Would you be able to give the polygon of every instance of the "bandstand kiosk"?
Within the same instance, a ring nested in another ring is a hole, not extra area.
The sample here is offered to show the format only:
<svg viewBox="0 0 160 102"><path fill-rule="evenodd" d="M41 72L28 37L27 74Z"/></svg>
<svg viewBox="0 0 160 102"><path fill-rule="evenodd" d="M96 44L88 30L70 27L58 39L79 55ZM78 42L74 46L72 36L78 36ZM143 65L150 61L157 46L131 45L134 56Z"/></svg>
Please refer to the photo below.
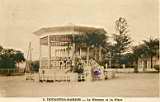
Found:
<svg viewBox="0 0 160 102"><path fill-rule="evenodd" d="M73 76L75 77L71 71L71 73L67 73L71 68L74 63L76 54L75 44L73 41L75 35L85 35L87 31L88 32L92 32L102 30L104 31L104 29L92 27L82 26L71 25L67 26L58 26L54 27L42 28L34 32L35 35L39 36L39 40L40 48L39 47L40 53L40 59L39 80L42 81L67 81L78 80L75 78L73 78ZM89 60L89 54L88 56L86 55L87 56L87 60Z"/></svg>

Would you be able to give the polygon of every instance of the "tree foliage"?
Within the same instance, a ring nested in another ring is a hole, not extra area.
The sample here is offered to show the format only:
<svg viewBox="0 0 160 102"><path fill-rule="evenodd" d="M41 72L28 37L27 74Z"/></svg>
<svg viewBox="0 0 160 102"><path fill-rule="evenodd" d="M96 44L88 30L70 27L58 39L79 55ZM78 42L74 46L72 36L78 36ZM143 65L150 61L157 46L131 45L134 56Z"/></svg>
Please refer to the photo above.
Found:
<svg viewBox="0 0 160 102"><path fill-rule="evenodd" d="M87 46L92 46L97 48L102 47L104 47L107 42L107 38L108 38L105 34L107 33L103 31L96 31L98 32L94 32L88 33L85 35L87 36L86 39L87 37L86 42Z"/></svg>
<svg viewBox="0 0 160 102"><path fill-rule="evenodd" d="M33 71L38 72L39 70L40 65L39 60L35 60L37 61L33 61L31 62L32 70Z"/></svg>
<svg viewBox="0 0 160 102"><path fill-rule="evenodd" d="M126 51L128 48L131 42L132 42L130 37L129 37L128 33L129 29L128 31L128 26L127 22L125 18L120 17L117 21L116 19L115 26L116 30L118 33L117 34L113 34L113 38L115 42L115 44L113 46L114 49L117 54L120 54Z"/></svg>
<svg viewBox="0 0 160 102"><path fill-rule="evenodd" d="M117 20L116 20L115 24L115 28L118 33L121 34L127 34L128 32L128 25L126 19L122 17L121 17Z"/></svg>
<svg viewBox="0 0 160 102"><path fill-rule="evenodd" d="M12 49L5 49L1 47L0 46L1 51L0 52L0 68L16 68L16 63L19 63L25 61L25 59L23 53L20 51L19 51Z"/></svg>
<svg viewBox="0 0 160 102"><path fill-rule="evenodd" d="M154 39L150 38L149 40L143 40L146 53L145 57L146 56L151 57L155 56L159 56L159 50L158 52L159 48L159 40L158 39Z"/></svg>
<svg viewBox="0 0 160 102"><path fill-rule="evenodd" d="M106 47L107 43L108 36L106 36L106 32L102 30L99 31L87 32L85 34L81 35L75 35L73 39L73 43L75 43L76 47L76 49L84 48L84 47L88 49L92 48L92 49L96 50L94 52L95 57L96 55L97 49L102 48L103 51L104 47Z"/></svg>
<svg viewBox="0 0 160 102"><path fill-rule="evenodd" d="M121 54L125 52L127 49L128 51L129 45L131 43L131 39L128 35L124 34L119 34L121 35L115 34L113 35L115 43L113 46L114 52L117 54Z"/></svg>
<svg viewBox="0 0 160 102"><path fill-rule="evenodd" d="M2 48L4 47L0 46L0 52L4 49Z"/></svg>
<svg viewBox="0 0 160 102"><path fill-rule="evenodd" d="M86 34L84 35L75 35L74 38L73 42L78 46L81 47L85 46L88 47L97 47L97 48L101 46L104 46L106 42L108 37L104 34L107 32L101 31L97 31L93 32L86 32Z"/></svg>
<svg viewBox="0 0 160 102"><path fill-rule="evenodd" d="M110 50L113 62L114 63L120 64L120 60L122 56L122 54L126 53L128 49L129 48L132 41L131 40L131 39L128 34L129 30L128 31L128 26L127 22L125 18L120 17L117 21L116 19L115 25L115 29L117 33L115 34L113 34L113 39L115 43L111 45L110 45L109 49L110 47L109 51Z"/></svg>
<svg viewBox="0 0 160 102"><path fill-rule="evenodd" d="M153 62L152 61L153 57L159 57L159 40L157 38L155 39L150 38L149 40L143 40L143 43L137 46L135 46L132 48L133 54L132 52L133 56L132 54L133 57L132 58L133 60L131 61L136 62L136 65L138 65L138 59L150 58L151 66L152 68L153 66ZM138 66L135 66L136 71L138 68Z"/></svg>
<svg viewBox="0 0 160 102"><path fill-rule="evenodd" d="M137 46L133 47L133 52L137 59L138 58L147 58L155 56L157 56L158 58L159 54L159 40L157 39L148 39L150 40L145 40L142 42L144 43Z"/></svg>
<svg viewBox="0 0 160 102"><path fill-rule="evenodd" d="M25 61L24 54L20 51L15 51L14 58L14 60L17 62L15 63L20 63Z"/></svg>

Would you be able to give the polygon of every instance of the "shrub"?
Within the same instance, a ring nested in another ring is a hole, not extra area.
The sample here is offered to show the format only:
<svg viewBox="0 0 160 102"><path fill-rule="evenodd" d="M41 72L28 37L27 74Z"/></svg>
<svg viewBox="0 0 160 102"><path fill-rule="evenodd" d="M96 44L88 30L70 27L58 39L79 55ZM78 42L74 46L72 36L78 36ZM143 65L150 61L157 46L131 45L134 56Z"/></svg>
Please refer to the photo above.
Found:
<svg viewBox="0 0 160 102"><path fill-rule="evenodd" d="M75 66L74 71L74 72L79 73L83 73L84 71L83 65L81 64L79 64Z"/></svg>
<svg viewBox="0 0 160 102"><path fill-rule="evenodd" d="M159 73L160 69L160 65L154 65L154 69L158 71Z"/></svg>

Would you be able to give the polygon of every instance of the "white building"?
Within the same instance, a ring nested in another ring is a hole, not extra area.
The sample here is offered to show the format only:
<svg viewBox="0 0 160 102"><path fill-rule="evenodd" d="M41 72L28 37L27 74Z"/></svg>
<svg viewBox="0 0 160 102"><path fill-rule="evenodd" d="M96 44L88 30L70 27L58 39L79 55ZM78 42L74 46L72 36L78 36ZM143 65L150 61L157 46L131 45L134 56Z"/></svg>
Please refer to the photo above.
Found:
<svg viewBox="0 0 160 102"><path fill-rule="evenodd" d="M40 42L39 41L40 47L40 74L48 74L57 76L57 73L61 73L63 76L66 71L70 69L72 64L74 64L75 58L77 55L81 57L86 55L86 59L88 63L89 57L91 55L87 55L87 49L85 52L81 51L78 53L75 46L76 46L75 43L73 43L74 36L77 35L85 35L87 31L88 32L103 31L105 30L103 28L99 28L83 26L58 26L56 27L42 28L37 31L34 32L35 35L39 36Z"/></svg>

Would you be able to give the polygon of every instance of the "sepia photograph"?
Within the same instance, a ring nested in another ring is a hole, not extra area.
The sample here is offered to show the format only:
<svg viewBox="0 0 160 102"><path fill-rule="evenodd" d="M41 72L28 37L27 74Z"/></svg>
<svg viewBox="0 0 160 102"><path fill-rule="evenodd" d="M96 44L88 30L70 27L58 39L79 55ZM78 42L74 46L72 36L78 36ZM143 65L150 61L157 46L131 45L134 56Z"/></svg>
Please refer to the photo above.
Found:
<svg viewBox="0 0 160 102"><path fill-rule="evenodd" d="M160 39L159 36L159 0L0 0L0 97L60 97L58 96L67 97L128 97L130 98L135 97L142 98L140 97L159 98L160 92L160 85L159 77L160 73L159 44ZM102 102L101 100L91 100L97 102ZM102 101L106 102L110 101ZM122 101L114 101L118 102Z"/></svg>

